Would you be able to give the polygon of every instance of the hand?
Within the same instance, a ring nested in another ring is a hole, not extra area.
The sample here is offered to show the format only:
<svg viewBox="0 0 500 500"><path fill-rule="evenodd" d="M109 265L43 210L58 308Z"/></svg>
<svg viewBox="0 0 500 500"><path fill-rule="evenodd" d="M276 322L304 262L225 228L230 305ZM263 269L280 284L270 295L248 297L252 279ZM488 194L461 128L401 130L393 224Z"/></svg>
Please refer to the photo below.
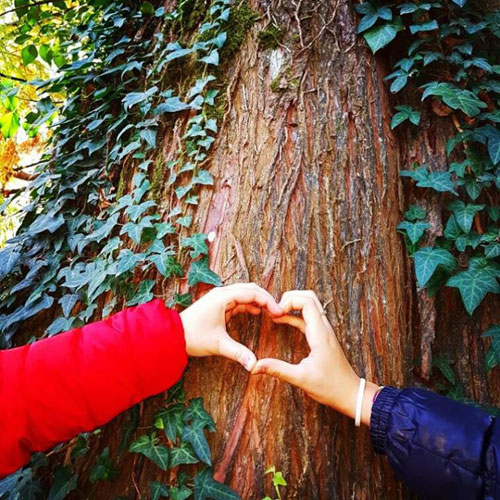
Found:
<svg viewBox="0 0 500 500"><path fill-rule="evenodd" d="M268 374L301 388L311 397L317 401L333 408L354 419L356 402L360 379L351 367L342 350L320 302L313 291L289 291L284 294L279 305L283 308L285 315L278 317L272 317L274 322L292 325L304 333L311 350L310 354L297 365L290 364L276 359L260 359L251 373L255 374ZM368 382L365 389L362 411L362 422L369 425L370 416L373 396L379 387ZM302 317L286 314L294 310L302 311Z"/></svg>
<svg viewBox="0 0 500 500"><path fill-rule="evenodd" d="M226 324L230 318L239 313L260 314L262 309L267 310L272 317L282 315L283 310L268 292L253 283L243 283L213 289L180 314L184 329L186 344L186 351L189 356L199 356L220 355L240 363L250 372L256 364L256 358L253 352L245 346L237 342L228 335Z"/></svg>

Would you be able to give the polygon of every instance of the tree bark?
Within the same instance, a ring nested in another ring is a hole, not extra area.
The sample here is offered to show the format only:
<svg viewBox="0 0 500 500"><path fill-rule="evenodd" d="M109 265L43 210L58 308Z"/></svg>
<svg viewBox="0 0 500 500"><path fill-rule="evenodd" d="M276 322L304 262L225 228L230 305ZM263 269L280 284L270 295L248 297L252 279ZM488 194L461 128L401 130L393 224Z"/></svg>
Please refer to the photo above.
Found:
<svg viewBox="0 0 500 500"><path fill-rule="evenodd" d="M314 289L323 303L340 342L359 375L385 385L405 386L413 383L413 361L422 354L421 376L427 379L431 368L433 342L443 351L456 357L468 395L490 403L500 396L500 384L481 373L484 348L478 334L498 315L490 298L480 307L478 323L466 317L455 290L446 289L434 300L416 293L412 264L395 229L410 201L422 195L407 184L404 191L398 175L414 161L425 161L438 170L444 163L444 142L449 132L442 119L430 117L417 135L390 131L391 105L389 93L383 78L389 71L385 56L374 58L357 33L353 4L344 0L284 2L280 0L255 0L251 5L263 16L250 30L239 53L225 69L228 80L226 113L212 152L210 170L215 179L215 188L202 192L192 231L210 233L210 264L226 284L239 281L254 281L278 297L288 289ZM302 391L264 376L252 377L234 363L214 358L193 360L185 378L189 397L203 396L206 407L216 421L217 431L210 437L217 479L232 486L246 500L259 500L271 492L270 479L264 474L267 467L274 464L288 480L283 499L412 499L412 495L394 476L385 458L374 456L367 429L355 429L353 422L310 400ZM307 354L307 344L301 334L288 327L275 326L264 316L260 319L242 317L232 321L230 333L253 349L258 357L275 357L296 363ZM137 491L147 492L150 479L169 479L145 461L139 468L135 456L125 455L120 479L88 490L95 499L114 498L117 494L139 499ZM275 49L259 46L258 33L270 23L276 24L285 34ZM127 417L122 416L103 430L101 442L116 447L118 430ZM179 135L178 124L165 134L164 147L157 152L167 160ZM149 426L154 402L143 406L140 421ZM428 201L430 212L440 218L438 199ZM165 193L163 202L168 206L171 192Z"/></svg>

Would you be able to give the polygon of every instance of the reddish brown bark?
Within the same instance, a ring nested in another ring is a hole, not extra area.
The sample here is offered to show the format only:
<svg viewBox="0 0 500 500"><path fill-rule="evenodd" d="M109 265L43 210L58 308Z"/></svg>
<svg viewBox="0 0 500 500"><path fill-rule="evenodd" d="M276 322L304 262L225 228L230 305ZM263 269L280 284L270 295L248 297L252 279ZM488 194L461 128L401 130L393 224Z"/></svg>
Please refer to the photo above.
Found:
<svg viewBox="0 0 500 500"><path fill-rule="evenodd" d="M216 181L213 189L202 192L193 230L211 233L210 262L226 283L253 280L278 297L288 289L315 289L344 348L359 374L379 383L403 386L413 383L412 362L422 354L422 373L427 377L431 368L431 346L456 358L468 394L486 402L499 397L499 382L482 375L484 346L478 335L494 318L493 299L486 300L475 322L467 317L454 290L447 289L434 300L416 293L411 263L395 228L410 200L421 195L405 184L406 202L398 173L415 161L427 162L434 169L443 168L444 142L450 131L447 119L431 117L418 136L390 131L391 103L384 77L388 72L383 55L375 59L355 32L353 4L343 1L254 1L252 6L264 15L251 29L238 55L227 65L227 109L209 167ZM245 500L259 500L271 491L264 470L274 464L288 478L285 499L406 499L412 496L394 477L385 459L373 454L366 429L355 430L353 422L310 400L299 390L266 377L250 377L240 367L221 359L193 360L185 381L190 397L202 395L218 426L211 438L216 477L234 487ZM297 363L308 352L304 338L293 329L273 326L265 317L260 320L245 317L233 320L230 333L256 351L257 357L272 356ZM89 495L96 499L112 498L119 494L138 499L138 491L147 492L150 479L169 479L147 462L139 470L133 456L126 455L119 481L102 484ZM257 35L271 20L284 31L284 38L275 49L260 48ZM183 121L167 132L161 153L166 159L175 148ZM122 417L104 430L102 442L116 447ZM439 199L426 198L430 215L440 221ZM149 424L153 405L145 404L141 422ZM164 193L164 203L168 205L171 192Z"/></svg>

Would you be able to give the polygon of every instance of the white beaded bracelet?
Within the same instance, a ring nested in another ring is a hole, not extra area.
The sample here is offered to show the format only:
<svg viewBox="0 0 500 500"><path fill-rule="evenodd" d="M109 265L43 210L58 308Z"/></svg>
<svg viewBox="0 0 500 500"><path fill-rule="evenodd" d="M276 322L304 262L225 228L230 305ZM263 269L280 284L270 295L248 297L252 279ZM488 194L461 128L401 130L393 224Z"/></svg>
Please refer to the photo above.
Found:
<svg viewBox="0 0 500 500"><path fill-rule="evenodd" d="M361 377L357 396L356 406L355 419L355 427L359 427L361 423L361 419L362 407L364 395L365 387L366 383L366 379L362 378Z"/></svg>

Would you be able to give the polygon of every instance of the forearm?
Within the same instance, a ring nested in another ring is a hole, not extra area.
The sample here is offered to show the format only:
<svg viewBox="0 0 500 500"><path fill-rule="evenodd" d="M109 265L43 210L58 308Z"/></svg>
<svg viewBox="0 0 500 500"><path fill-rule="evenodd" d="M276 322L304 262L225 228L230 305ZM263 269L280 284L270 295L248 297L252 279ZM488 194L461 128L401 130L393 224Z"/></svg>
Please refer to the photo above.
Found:
<svg viewBox="0 0 500 500"><path fill-rule="evenodd" d="M376 452L386 455L397 476L425 498L443 498L442 492L446 490L446 498L469 500L475 498L500 498L499 474L500 452L500 429L497 421L480 409L451 400L426 390L413 388L399 390L389 387L382 390L373 404L370 425L371 442Z"/></svg>
<svg viewBox="0 0 500 500"><path fill-rule="evenodd" d="M82 432L91 430L105 423L126 409L145 398L163 391L179 379L187 363L182 324L178 314L165 308L161 300L121 312L105 320L18 348L2 352L0 359L0 399L3 409L0 415L0 476L13 472L28 460L32 452L45 450Z"/></svg>

